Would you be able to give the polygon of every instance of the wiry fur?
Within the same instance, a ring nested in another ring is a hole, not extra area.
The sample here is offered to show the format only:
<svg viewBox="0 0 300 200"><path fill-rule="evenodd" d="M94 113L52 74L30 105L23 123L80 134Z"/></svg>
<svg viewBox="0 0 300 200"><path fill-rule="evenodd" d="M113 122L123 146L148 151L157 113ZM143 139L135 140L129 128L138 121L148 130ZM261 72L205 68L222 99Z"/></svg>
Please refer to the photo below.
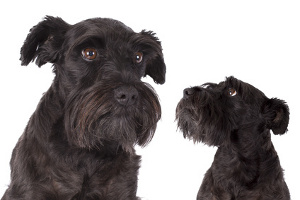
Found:
<svg viewBox="0 0 300 200"><path fill-rule="evenodd" d="M146 146L152 138L156 128L156 124L161 116L161 109L157 95L150 85L141 81L142 76L150 75L156 83L164 84L165 78L165 66L160 42L151 31L144 31L136 33L119 21L101 18L89 19L74 25L69 25L61 19L50 16L32 28L21 50L21 57L22 65L26 65L35 60L36 64L40 66L46 63L53 63L55 77L52 85L42 98L36 110L33 114L23 134L19 140L13 152L11 162L11 182L2 200L32 199L41 200L57 200L104 199L109 200L136 199L137 179L140 157L135 154L134 148L135 144ZM128 104L120 103L120 99L116 98L116 93L129 92L129 88L134 91L134 102ZM86 48L93 48L97 50L97 57L93 60L87 60L82 57L82 50ZM143 60L139 63L134 62L134 56L136 52L142 52Z"/></svg>
<svg viewBox="0 0 300 200"><path fill-rule="evenodd" d="M255 200L259 199L264 200L273 200L277 199L286 200L290 199L289 191L283 177L283 171L280 165L279 159L271 141L270 129L275 134L283 134L287 131L287 127L289 119L289 109L285 102L275 98L269 99L260 91L254 87L233 77L228 77L226 81L218 84L208 83L198 87L188 88L184 90L184 96L177 106L176 113L176 118L178 121L178 126L183 132L184 136L197 142L203 142L209 145L218 147L214 160L211 167L205 175L197 196L197 200ZM236 91L235 96L231 91Z"/></svg>

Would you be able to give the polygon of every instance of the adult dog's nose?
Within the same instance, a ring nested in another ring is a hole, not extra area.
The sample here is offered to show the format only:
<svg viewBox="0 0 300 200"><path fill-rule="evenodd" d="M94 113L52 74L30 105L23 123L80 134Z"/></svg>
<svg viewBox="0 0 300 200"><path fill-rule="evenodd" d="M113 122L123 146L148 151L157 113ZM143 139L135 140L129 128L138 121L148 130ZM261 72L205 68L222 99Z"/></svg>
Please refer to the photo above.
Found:
<svg viewBox="0 0 300 200"><path fill-rule="evenodd" d="M135 87L129 86L122 86L114 90L114 98L122 105L128 106L131 105L135 104L138 98L138 92Z"/></svg>

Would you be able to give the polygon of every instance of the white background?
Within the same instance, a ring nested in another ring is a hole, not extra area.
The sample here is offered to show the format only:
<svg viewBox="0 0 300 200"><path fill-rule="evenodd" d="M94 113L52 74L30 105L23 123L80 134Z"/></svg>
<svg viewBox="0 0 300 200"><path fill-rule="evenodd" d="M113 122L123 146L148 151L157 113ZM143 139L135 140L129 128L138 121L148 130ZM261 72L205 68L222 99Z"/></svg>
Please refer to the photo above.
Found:
<svg viewBox="0 0 300 200"><path fill-rule="evenodd" d="M286 101L289 105L291 114L288 134L281 136L272 136L273 143L279 155L282 166L285 170L285 177L293 200L300 200L299 181L300 177L299 146L299 127L300 117L299 86L300 42L300 4L296 1L259 0L243 1L169 1L101 1L63 1L55 0L43 1L2 1L0 7L1 36L0 43L1 72L0 87L0 197L4 192L10 180L9 162L12 150L23 131L40 98L50 85L53 78L50 64L39 68L33 63L26 67L19 65L20 49L31 27L37 24L45 15L60 16L68 23L73 24L91 17L107 17L120 20L137 32L143 29L154 31L162 42L165 61L167 68L166 81L165 85L156 85L149 77L143 80L154 86L160 97L162 108L162 119L159 123L155 136L150 145L143 149L137 148L137 153L143 155L138 184L138 195L144 199L155 200L169 199L176 200L189 200L196 199L196 195L204 174L211 164L216 148L210 147L184 139L175 122L175 108L182 95L182 90L187 87L201 84L205 82L219 82L224 80L226 76L232 75L259 88L269 97L277 97Z"/></svg>

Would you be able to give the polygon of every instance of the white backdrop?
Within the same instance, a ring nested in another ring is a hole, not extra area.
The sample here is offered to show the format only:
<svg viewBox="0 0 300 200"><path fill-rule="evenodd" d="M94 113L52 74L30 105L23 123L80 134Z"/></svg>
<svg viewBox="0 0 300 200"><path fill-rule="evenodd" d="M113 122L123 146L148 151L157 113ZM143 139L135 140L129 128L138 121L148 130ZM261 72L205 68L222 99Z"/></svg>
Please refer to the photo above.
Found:
<svg viewBox="0 0 300 200"><path fill-rule="evenodd" d="M64 1L58 0L44 1L2 1L0 11L1 32L0 36L0 56L1 60L0 99L0 197L4 192L10 180L9 162L12 150L23 131L40 98L50 85L53 78L51 64L39 68L33 63L26 67L19 65L20 49L31 27L37 24L45 15L60 16L68 23L73 24L85 19L93 17L107 17L120 20L137 32L143 29L154 31L162 42L165 61L167 68L166 81L165 85L155 85L151 78L147 78L143 80L154 86L160 97L162 108L162 117L153 140L145 149L136 148L142 159L138 185L138 195L146 200L160 200L164 199L181 200L190 200L195 199L204 174L211 164L216 149L184 139L175 122L175 108L182 95L182 90L187 87L201 84L205 82L220 82L227 76L233 75L238 78L253 85L261 90L269 97L277 97L286 101L289 105L291 114L288 134L281 136L272 136L273 143L279 155L282 166L285 170L285 177L293 199L300 199L300 193L298 179L300 179L299 144L299 124L300 118L298 69L300 62L300 4L296 1L259 0L245 1L167 1L92 1Z"/></svg>

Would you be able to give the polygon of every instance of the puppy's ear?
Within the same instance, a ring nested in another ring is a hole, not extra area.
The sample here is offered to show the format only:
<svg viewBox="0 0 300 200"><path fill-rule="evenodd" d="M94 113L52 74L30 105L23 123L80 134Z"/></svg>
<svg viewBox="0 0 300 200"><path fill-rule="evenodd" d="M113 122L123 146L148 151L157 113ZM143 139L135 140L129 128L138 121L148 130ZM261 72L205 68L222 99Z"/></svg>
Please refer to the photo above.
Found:
<svg viewBox="0 0 300 200"><path fill-rule="evenodd" d="M263 106L263 110L262 113L266 121L267 128L271 129L272 130L274 134L283 134L287 131L287 127L289 122L289 109L287 105L284 101L281 100L276 98L271 98L273 99L268 99Z"/></svg>
<svg viewBox="0 0 300 200"><path fill-rule="evenodd" d="M148 75L153 78L154 82L159 84L163 84L165 81L166 67L164 61L162 50L161 43L158 39L153 32L143 30L140 34L145 38L147 39L144 41L148 43L146 44L151 46L151 49L154 49L155 53L151 57L151 59L147 60L145 74L144 76Z"/></svg>
<svg viewBox="0 0 300 200"><path fill-rule="evenodd" d="M64 34L68 29L70 25L65 22L60 18L50 17L52 16L47 16L44 21L42 21L31 29L21 49L21 56L20 60L22 61L21 65L28 65L32 61L36 59L36 63L39 67L48 62L53 63L58 59L59 53L60 48L64 40Z"/></svg>

